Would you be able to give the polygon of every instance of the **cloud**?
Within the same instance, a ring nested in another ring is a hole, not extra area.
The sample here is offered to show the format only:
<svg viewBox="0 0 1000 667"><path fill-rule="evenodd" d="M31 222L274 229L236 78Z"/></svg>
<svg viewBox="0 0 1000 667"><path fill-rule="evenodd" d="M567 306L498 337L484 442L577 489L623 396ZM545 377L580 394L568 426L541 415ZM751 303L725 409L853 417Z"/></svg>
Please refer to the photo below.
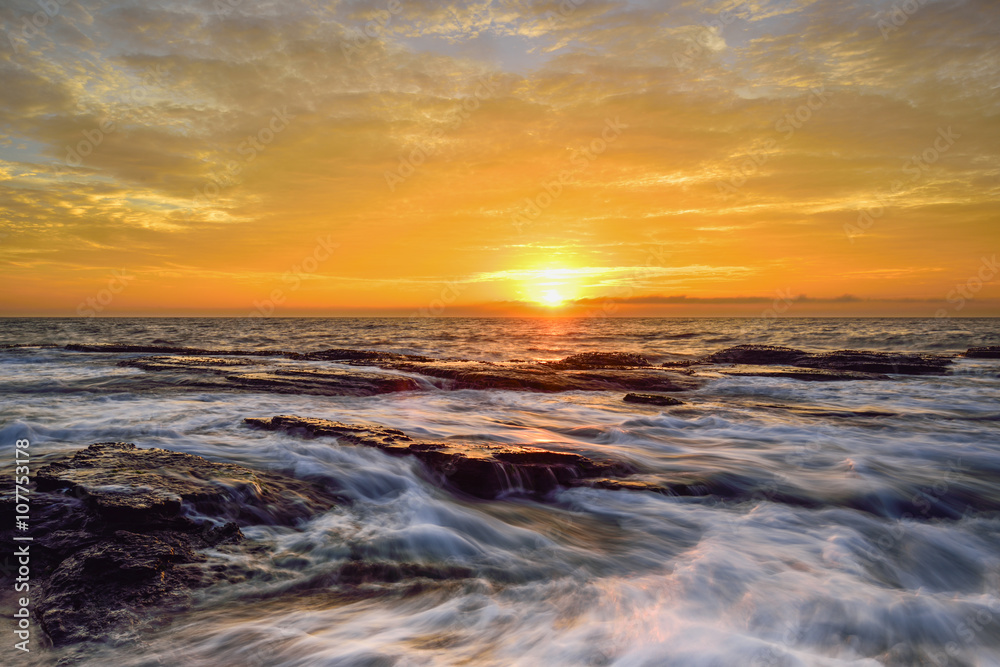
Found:
<svg viewBox="0 0 1000 667"><path fill-rule="evenodd" d="M230 11L209 0L151 5L137 0L67 3L39 29L25 31L39 5L15 0L0 7L4 36L0 43L0 128L12 140L0 143L0 232L18 264L0 258L0 275L11 284L51 282L51 303L79 267L184 265L169 278L129 288L152 301L172 289L193 289L218 308L253 300L253 291L301 257L322 233L335 236L345 252L328 274L344 279L335 290L303 290L295 296L313 303L395 303L403 286L442 276L466 276L469 302L512 299L513 290L555 268L603 295L626 284L652 299L661 290L684 290L694 298L724 298L788 288L829 300L847 292L868 300L894 295L932 299L948 293L950 280L972 272L995 235L995 202L1000 193L1000 92L994 84L1000 53L994 30L1000 6L987 0L925 2L895 30L879 29L894 10L894 2L643 2L624 0L405 0L387 23L373 23L389 4L378 1L240 3ZM573 173L527 230L510 221L567 170ZM577 165L600 140L608 118L627 126L619 139ZM952 147L919 165L943 127L959 135ZM669 260L651 269L641 247L668 246ZM859 236L844 231L873 206L881 213ZM413 171L390 191L386 174ZM279 133L269 127L276 112L289 118ZM46 257L45 276L23 257ZM476 96L484 77L493 83L488 94Z"/></svg>

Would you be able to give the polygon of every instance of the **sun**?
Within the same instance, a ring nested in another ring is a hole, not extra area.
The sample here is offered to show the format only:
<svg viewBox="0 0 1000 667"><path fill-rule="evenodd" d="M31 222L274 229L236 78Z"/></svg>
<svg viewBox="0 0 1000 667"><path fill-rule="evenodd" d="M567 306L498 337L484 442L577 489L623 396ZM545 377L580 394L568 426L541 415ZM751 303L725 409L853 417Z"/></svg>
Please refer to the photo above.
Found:
<svg viewBox="0 0 1000 667"><path fill-rule="evenodd" d="M540 295L539 302L550 307L557 307L562 305L566 299L558 290L548 290Z"/></svg>

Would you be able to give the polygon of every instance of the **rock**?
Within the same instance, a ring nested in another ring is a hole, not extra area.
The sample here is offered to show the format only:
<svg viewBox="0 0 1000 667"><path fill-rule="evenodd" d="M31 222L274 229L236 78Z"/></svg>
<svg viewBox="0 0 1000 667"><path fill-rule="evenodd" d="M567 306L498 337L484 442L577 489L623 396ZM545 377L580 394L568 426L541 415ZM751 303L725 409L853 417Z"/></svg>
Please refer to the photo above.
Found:
<svg viewBox="0 0 1000 667"><path fill-rule="evenodd" d="M530 446L489 444L478 442L436 442L413 440L400 430L371 425L355 425L319 419L290 416L277 416L270 418L246 418L245 423L259 428L297 432L313 437L334 437L345 443L377 448L391 455L412 456L420 460L434 475L443 479L447 485L465 494L484 499L493 499L508 493L519 492L541 495L580 479L591 477L621 477L637 472L633 466L620 462L595 460L574 452L548 450Z"/></svg>
<svg viewBox="0 0 1000 667"><path fill-rule="evenodd" d="M878 374L942 375L947 373L947 367L953 362L950 358L938 356L867 351L845 350L826 353L810 353L792 348L764 345L739 345L710 355L703 360L712 364L727 363L753 365L777 365ZM840 379L873 379L869 377L843 377Z"/></svg>
<svg viewBox="0 0 1000 667"><path fill-rule="evenodd" d="M604 353L594 352L592 353L584 353L570 356L556 362L543 362L548 366L562 370L576 370L610 368L637 367L646 367L651 366L650 362L640 355L621 352L610 352Z"/></svg>
<svg viewBox="0 0 1000 667"><path fill-rule="evenodd" d="M152 535L118 531L99 542L81 549L64 559L42 586L43 593L34 610L41 627L56 646L85 641L134 639L137 630L151 624L155 618L153 611L185 605L189 589L207 583L205 574L195 569L180 566L206 561L183 539L162 539Z"/></svg>
<svg viewBox="0 0 1000 667"><path fill-rule="evenodd" d="M285 357L298 360L356 361L397 361L401 360L428 361L433 359L416 355L406 355L380 351L371 351L344 349L331 349L304 353L276 350L210 350L164 344L141 345L127 344L68 344L64 349L71 351L103 353L142 353L203 356L243 356L266 357Z"/></svg>
<svg viewBox="0 0 1000 667"><path fill-rule="evenodd" d="M867 373L855 371L822 369L807 369L791 367L785 367L762 369L749 366L739 366L734 370L723 370L719 371L722 375L737 376L770 377L808 381L849 381L864 380L887 381L892 379L887 375L876 373Z"/></svg>
<svg viewBox="0 0 1000 667"><path fill-rule="evenodd" d="M501 362L494 363L467 361L440 361L421 363L408 362L387 364L381 367L450 380L450 389L502 389L518 391L562 392L569 391L605 391L628 390L683 391L697 388L701 382L683 374L653 367L637 368L618 368L575 370L560 370L546 364L532 364Z"/></svg>
<svg viewBox="0 0 1000 667"><path fill-rule="evenodd" d="M83 500L101 520L112 525L142 523L151 527L187 526L187 520L180 510L186 505L201 513L221 519L270 524L288 524L328 508L336 496L312 484L281 475L257 471L236 464L211 462L199 456L160 449L138 449L132 443L110 442L94 444L68 458L40 468L34 478L40 492L67 492Z"/></svg>
<svg viewBox="0 0 1000 667"><path fill-rule="evenodd" d="M727 363L761 365L781 364L786 365L793 365L808 355L808 353L792 348L776 346L747 344L728 348L708 356L703 360L709 363Z"/></svg>
<svg viewBox="0 0 1000 667"><path fill-rule="evenodd" d="M344 361L359 362L369 362L373 363L393 361L433 361L434 359L425 356L400 354L388 352L344 349L329 349L321 351L305 353L297 357L308 360Z"/></svg>
<svg viewBox="0 0 1000 667"><path fill-rule="evenodd" d="M159 380L145 385L154 388L188 387L219 389L249 389L287 393L364 396L421 389L421 383L416 379L395 374L337 368L295 367L287 362L270 361L260 358L269 356L309 362L330 361L356 366L376 366L385 370L409 373L446 380L444 389L499 389L546 392L643 390L650 391L683 391L700 387L700 381L692 378L690 370L681 372L653 366L640 355L617 352L573 355L557 362L487 362L463 360L437 360L420 356L374 351L335 349L304 353L273 351L244 352L232 350L214 351L158 346L106 345L71 345L67 349L95 352L164 352L169 353L123 360L118 364L163 374Z"/></svg>
<svg viewBox="0 0 1000 667"><path fill-rule="evenodd" d="M629 393L624 396L623 401L633 403L640 403L661 406L666 406L681 405L684 403L676 398L659 395L643 394Z"/></svg>
<svg viewBox="0 0 1000 667"><path fill-rule="evenodd" d="M1000 359L1000 346L988 346L984 347L977 347L969 348L965 355L968 358L995 359Z"/></svg>
<svg viewBox="0 0 1000 667"><path fill-rule="evenodd" d="M420 384L412 378L397 375L330 369L302 369L238 374L226 376L226 379L238 385L262 389L279 393L288 393L318 395L342 395L367 396L420 389Z"/></svg>
<svg viewBox="0 0 1000 667"><path fill-rule="evenodd" d="M195 355L203 356L207 355L224 356L234 355L241 356L258 356L265 357L284 356L288 353L275 350L216 350L212 351L196 348L160 345L106 344L67 344L64 349L71 351L99 353L145 353Z"/></svg>
<svg viewBox="0 0 1000 667"><path fill-rule="evenodd" d="M119 366L133 367L151 371L178 371L195 370L216 371L221 367L243 366L257 361L248 359L205 356L181 355L174 355L170 356L152 356L140 357L120 362Z"/></svg>
<svg viewBox="0 0 1000 667"><path fill-rule="evenodd" d="M925 355L848 350L809 355L805 359L794 365L815 368L823 368L833 370L915 375L941 375L947 373L947 368L952 362L951 358Z"/></svg>
<svg viewBox="0 0 1000 667"><path fill-rule="evenodd" d="M269 369L258 359L183 355L142 357L122 361L119 365L163 373L174 379L173 386L197 387L220 389L251 389L274 392L332 396L337 395L367 396L420 389L420 384L414 379L395 374L338 369L328 369L305 367L299 368L280 366ZM241 368L247 372L233 372Z"/></svg>
<svg viewBox="0 0 1000 667"><path fill-rule="evenodd" d="M211 462L199 456L159 449L140 449L129 443L98 443L37 469L30 532L18 534L30 536L34 612L39 625L56 646L89 641L131 641L171 609L188 604L192 589L208 586L225 577L235 561L204 553L209 546L222 553L235 551L244 538L239 526L253 523L292 524L339 503L341 498L321 486L275 473L256 471L235 464ZM11 485L0 481L0 507L4 516L13 516L15 501ZM0 546L6 554L26 543L13 541L12 520L0 528Z"/></svg>

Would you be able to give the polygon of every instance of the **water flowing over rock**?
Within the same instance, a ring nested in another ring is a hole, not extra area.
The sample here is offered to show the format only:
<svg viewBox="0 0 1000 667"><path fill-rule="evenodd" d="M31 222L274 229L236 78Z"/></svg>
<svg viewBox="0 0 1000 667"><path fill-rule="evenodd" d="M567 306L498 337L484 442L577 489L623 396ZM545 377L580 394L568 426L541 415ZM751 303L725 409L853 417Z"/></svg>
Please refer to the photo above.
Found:
<svg viewBox="0 0 1000 667"><path fill-rule="evenodd" d="M262 366L258 359L242 359L238 357L221 357L184 355L141 357L121 362L121 365L162 373L164 383L173 377L180 386L227 389L255 389L272 392L317 395L342 395L365 396L420 389L420 385L415 379L395 374L328 368L294 368L278 366Z"/></svg>
<svg viewBox="0 0 1000 667"><path fill-rule="evenodd" d="M34 613L41 627L55 646L90 641L131 641L164 611L188 605L191 591L228 578L228 563L217 554L231 552L245 539L239 526L251 524L290 525L340 503L340 497L322 486L275 473L256 471L239 465L213 462L198 456L160 449L140 449L130 442L98 443L37 469L37 491L32 494L31 548L33 580L41 582ZM0 487L0 507L5 515L14 513L13 488ZM0 544L14 545L12 530L0 531ZM209 556L203 551L211 546L218 553Z"/></svg>
<svg viewBox="0 0 1000 667"><path fill-rule="evenodd" d="M624 462L598 461L574 452L549 450L531 446L490 444L478 442L433 442L412 439L400 430L373 425L355 425L320 419L291 416L277 416L270 418L246 418L245 423L259 428L303 433L311 437L334 437L342 442L379 449L389 454L399 456L409 455L418 459L452 488L478 498L491 499L512 492L525 492L533 494L545 494L562 485L581 483L590 478L622 477L637 472L635 467Z"/></svg>

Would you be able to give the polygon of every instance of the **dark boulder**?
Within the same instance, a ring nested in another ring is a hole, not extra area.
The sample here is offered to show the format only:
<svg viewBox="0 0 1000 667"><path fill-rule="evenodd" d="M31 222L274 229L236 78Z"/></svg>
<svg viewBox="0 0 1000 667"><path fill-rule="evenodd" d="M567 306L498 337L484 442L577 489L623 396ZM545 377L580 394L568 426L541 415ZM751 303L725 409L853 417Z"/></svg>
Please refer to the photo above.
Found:
<svg viewBox="0 0 1000 667"><path fill-rule="evenodd" d="M779 364L786 365L792 365L809 355L806 352L792 348L767 345L745 344L725 349L708 356L703 360L709 363L725 363L763 365Z"/></svg>
<svg viewBox="0 0 1000 667"><path fill-rule="evenodd" d="M624 396L623 401L631 403L639 403L660 406L667 406L682 405L683 402L673 397L659 395L630 393Z"/></svg>

